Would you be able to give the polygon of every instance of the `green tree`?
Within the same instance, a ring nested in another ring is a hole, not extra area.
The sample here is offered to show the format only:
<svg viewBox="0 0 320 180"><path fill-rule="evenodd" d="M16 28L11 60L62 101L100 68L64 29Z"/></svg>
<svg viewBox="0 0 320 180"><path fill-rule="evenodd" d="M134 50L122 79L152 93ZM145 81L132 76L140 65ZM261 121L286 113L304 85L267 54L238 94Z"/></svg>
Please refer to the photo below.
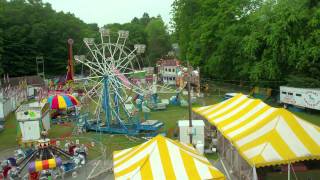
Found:
<svg viewBox="0 0 320 180"><path fill-rule="evenodd" d="M148 24L145 30L147 35L147 39L148 59L152 62L150 63L155 64L156 60L157 60L168 53L168 52L171 48L170 39L167 29L161 17L159 16L156 18L151 20Z"/></svg>
<svg viewBox="0 0 320 180"><path fill-rule="evenodd" d="M115 34L120 30L128 30L130 33L129 38L126 44L129 48L133 49L135 44L143 44L147 45L147 51L138 58L140 66L151 66L155 65L156 60L166 55L171 48L170 41L170 37L168 33L167 28L164 23L160 16L156 17L151 17L146 13L144 13L141 18L134 17L130 23L121 24L117 23L104 25L105 27L111 30L112 34ZM117 36L113 35L113 41L116 41Z"/></svg>
<svg viewBox="0 0 320 180"><path fill-rule="evenodd" d="M270 86L278 86L280 81L286 81L292 85L306 82L303 86L318 86L320 69L319 64L320 55L319 40L320 36L319 29L319 10L320 2L313 0L241 0L237 1L227 0L176 0L173 4L173 21L174 33L181 49L181 59L189 59L192 64L200 66L205 76L217 79L241 81L245 80L255 84ZM260 83L263 81L269 81L270 83ZM305 78L305 82L300 80ZM311 81L315 83L307 83Z"/></svg>
<svg viewBox="0 0 320 180"><path fill-rule="evenodd" d="M14 0L8 1L4 0L0 0L0 17L7 17L0 20L0 29L2 29L2 33L0 33L3 43L0 49L2 48L2 57L0 61L3 69L3 73L8 73L12 76L30 75L36 73L36 69L35 62L36 56L43 56L45 60L45 73L48 75L62 75L66 73L67 59L67 41L69 38L73 38L75 42L74 47L74 53L81 51L82 42L82 38L89 36L93 36L97 31L97 25L89 25L77 18L72 14L58 13L53 10L50 4L44 3L40 0Z"/></svg>
<svg viewBox="0 0 320 180"><path fill-rule="evenodd" d="M1 22L3 22L3 16L1 12L5 9L3 9L5 1L4 0L0 0L0 75L3 74L2 56L3 52L3 31L1 27L2 27Z"/></svg>

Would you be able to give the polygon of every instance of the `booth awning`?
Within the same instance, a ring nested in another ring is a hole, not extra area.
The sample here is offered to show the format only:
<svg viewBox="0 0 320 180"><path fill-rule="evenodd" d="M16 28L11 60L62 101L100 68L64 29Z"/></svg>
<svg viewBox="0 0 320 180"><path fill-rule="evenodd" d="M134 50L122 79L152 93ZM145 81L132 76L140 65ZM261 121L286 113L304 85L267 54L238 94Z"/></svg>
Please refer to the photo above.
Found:
<svg viewBox="0 0 320 180"><path fill-rule="evenodd" d="M168 179L172 180L177 179L205 179L224 180L225 178L223 174L210 164L208 160L197 152L194 148L176 141L164 137L160 135L138 146L128 149L114 152L113 158L114 162L114 173L115 179L144 179L148 180L157 179L161 180Z"/></svg>
<svg viewBox="0 0 320 180"><path fill-rule="evenodd" d="M281 164L286 164L304 160L320 159L320 128L306 121L301 119L285 109L281 108L274 108L257 99L252 99L238 93L235 97L212 106L207 106L193 109L194 112L204 117L222 133L237 149L241 155L251 166L260 167Z"/></svg>

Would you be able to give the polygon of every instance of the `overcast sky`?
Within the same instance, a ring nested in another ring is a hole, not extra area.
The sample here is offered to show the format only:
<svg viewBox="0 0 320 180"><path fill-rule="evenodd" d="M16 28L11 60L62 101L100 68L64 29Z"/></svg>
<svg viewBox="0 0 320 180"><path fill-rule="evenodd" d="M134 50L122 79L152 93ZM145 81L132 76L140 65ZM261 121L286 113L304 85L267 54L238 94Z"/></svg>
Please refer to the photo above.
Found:
<svg viewBox="0 0 320 180"><path fill-rule="evenodd" d="M171 18L171 5L174 0L43 0L43 2L49 2L55 10L59 11L70 12L74 14L85 22L88 23L97 23L101 26L111 23L122 23L129 22L135 17L141 17L144 12L146 12L151 16L156 16L160 14L167 25L168 25Z"/></svg>

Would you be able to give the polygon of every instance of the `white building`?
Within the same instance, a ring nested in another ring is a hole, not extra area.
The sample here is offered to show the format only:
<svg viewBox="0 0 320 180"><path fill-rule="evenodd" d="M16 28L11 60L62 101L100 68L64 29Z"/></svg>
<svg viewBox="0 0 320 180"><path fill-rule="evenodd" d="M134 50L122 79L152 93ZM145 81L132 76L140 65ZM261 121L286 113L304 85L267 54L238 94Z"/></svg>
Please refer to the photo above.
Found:
<svg viewBox="0 0 320 180"><path fill-rule="evenodd" d="M189 124L189 120L180 120L178 121L179 133L179 138L180 142L186 143L188 144L190 140L190 132L192 132L193 136L192 143L195 145L199 143L205 144L205 131L204 133L205 126L205 122L204 124L203 120L192 120L192 129L190 129Z"/></svg>
<svg viewBox="0 0 320 180"><path fill-rule="evenodd" d="M41 135L41 131L48 131L50 128L50 112L49 103L43 103L36 102L32 103L26 104L20 106L15 112L16 118L19 124L19 128L21 133L21 135L19 138L19 143L21 143L25 145L27 144L31 144L36 141L40 139Z"/></svg>
<svg viewBox="0 0 320 180"><path fill-rule="evenodd" d="M181 66L180 65L180 61L176 59L170 59L164 60L162 59L158 61L157 64L159 79L161 81L165 84L172 85L176 85L177 83L177 74L178 70Z"/></svg>

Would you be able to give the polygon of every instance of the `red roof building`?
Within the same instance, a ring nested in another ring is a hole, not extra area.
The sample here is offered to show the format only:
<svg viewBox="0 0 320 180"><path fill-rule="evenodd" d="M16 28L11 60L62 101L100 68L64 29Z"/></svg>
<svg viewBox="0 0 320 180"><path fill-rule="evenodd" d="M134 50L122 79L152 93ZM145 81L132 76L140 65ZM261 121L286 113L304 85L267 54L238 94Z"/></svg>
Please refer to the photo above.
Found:
<svg viewBox="0 0 320 180"><path fill-rule="evenodd" d="M180 63L180 61L176 59L160 59L157 63L157 70L159 78L159 80L165 84L174 85L176 85L177 75L178 70L181 68Z"/></svg>

